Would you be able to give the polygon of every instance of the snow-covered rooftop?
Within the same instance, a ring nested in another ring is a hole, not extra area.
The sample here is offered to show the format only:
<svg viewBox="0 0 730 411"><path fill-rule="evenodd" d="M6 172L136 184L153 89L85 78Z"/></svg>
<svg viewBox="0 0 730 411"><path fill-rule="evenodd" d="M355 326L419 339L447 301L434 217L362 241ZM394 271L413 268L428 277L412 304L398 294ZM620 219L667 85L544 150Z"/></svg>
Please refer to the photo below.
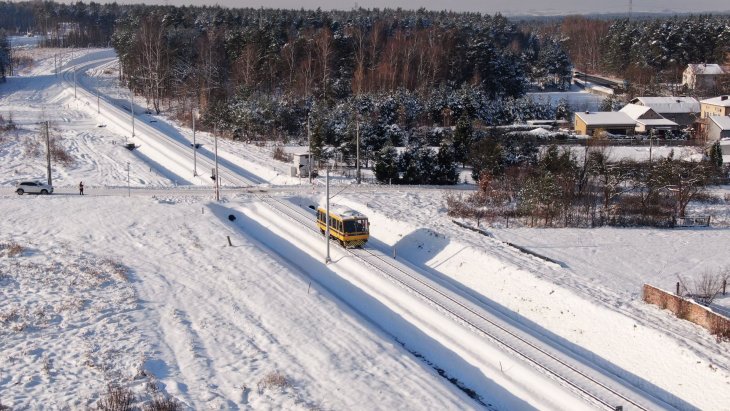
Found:
<svg viewBox="0 0 730 411"><path fill-rule="evenodd" d="M705 104L709 104L719 106L730 107L730 96L726 95L716 97L708 99L702 100L700 101Z"/></svg>
<svg viewBox="0 0 730 411"><path fill-rule="evenodd" d="M720 129L725 130L730 130L730 116L709 116L708 118L716 124Z"/></svg>
<svg viewBox="0 0 730 411"><path fill-rule="evenodd" d="M625 113L621 112L575 112L576 117L580 117L587 125L611 125L632 126L636 124L635 120Z"/></svg>
<svg viewBox="0 0 730 411"><path fill-rule="evenodd" d="M697 99L690 97L673 97L638 97L631 100L631 103L650 107L660 114L663 113L696 113L700 112L700 105Z"/></svg>
<svg viewBox="0 0 730 411"><path fill-rule="evenodd" d="M725 74L721 66L717 64L706 64L689 64L688 67L697 75L720 75Z"/></svg>
<svg viewBox="0 0 730 411"><path fill-rule="evenodd" d="M653 109L651 107L634 104L628 104L618 111L626 114L633 119L637 120L648 111Z"/></svg>
<svg viewBox="0 0 730 411"><path fill-rule="evenodd" d="M663 119L641 119L637 120L638 123L647 126L660 127L664 126L665 127L678 127L678 124L670 120L662 118Z"/></svg>

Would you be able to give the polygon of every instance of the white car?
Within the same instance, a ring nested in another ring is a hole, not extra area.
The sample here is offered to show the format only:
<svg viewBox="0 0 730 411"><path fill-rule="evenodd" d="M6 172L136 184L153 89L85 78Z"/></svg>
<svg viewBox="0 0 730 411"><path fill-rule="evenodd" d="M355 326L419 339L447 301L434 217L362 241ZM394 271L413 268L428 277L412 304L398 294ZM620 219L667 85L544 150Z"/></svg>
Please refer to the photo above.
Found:
<svg viewBox="0 0 730 411"><path fill-rule="evenodd" d="M24 181L16 183L16 192L19 196L25 193L34 194L49 194L53 193L53 186L37 181Z"/></svg>

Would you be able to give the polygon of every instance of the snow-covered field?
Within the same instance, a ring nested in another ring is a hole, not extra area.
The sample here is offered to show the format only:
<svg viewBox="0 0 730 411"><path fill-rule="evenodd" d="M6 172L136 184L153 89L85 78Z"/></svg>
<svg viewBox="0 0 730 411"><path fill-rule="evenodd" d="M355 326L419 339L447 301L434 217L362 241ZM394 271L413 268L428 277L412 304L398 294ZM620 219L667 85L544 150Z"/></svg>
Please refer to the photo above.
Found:
<svg viewBox="0 0 730 411"><path fill-rule="evenodd" d="M364 296L358 283L372 273L345 258L327 266L321 262L323 245L302 227L287 226L256 195L224 190L224 201L216 204L203 191L171 189L178 178L164 153L142 148L130 152L118 144L131 134L124 124L97 116L94 102L75 99L52 73L54 51L34 50L38 62L0 87L0 113L7 120L11 115L19 128L0 136L0 212L0 378L0 403L19 409L92 408L111 382L132 389L140 404L156 396L173 396L191 409L560 409L551 404L536 402L540 379L509 382L519 389L505 393L511 369L492 374L477 364L491 359L465 356L450 364L444 357L418 358L413 345L427 347L440 328L455 326L417 312L389 313L385 302L376 304L379 311L362 311L363 301L378 301L379 295ZM724 410L730 402L730 343L719 343L703 329L640 301L640 288L644 281L671 291L678 275L686 277L729 264L730 229L720 228L697 230L614 229L579 230L491 229L492 238L456 226L446 214L444 197L450 190L402 187L339 187L332 201L368 214L372 224L372 248L395 254L427 275L523 325L533 334L586 358L677 409ZM324 200L321 185L309 187L286 175L286 164L272 160L268 148L221 141L221 156L254 175L262 189L279 184L290 185L280 198L305 208ZM45 179L45 154L38 121L52 121L52 134L74 161L54 164L53 177L62 194L36 197L12 195L9 186L19 179ZM78 82L99 90L108 103L118 104L127 98L117 87L113 59ZM179 141L192 141L192 132L159 116L140 115L137 120ZM479 393L481 405L438 374L441 368ZM110 57L105 50L78 50L69 65ZM728 204L720 202L711 206L693 205L727 220ZM503 241L519 244L559 262L554 264L520 252ZM130 198L110 188L127 185L127 162L131 186L139 188ZM87 197L66 194L82 179L89 188ZM382 292L409 298L406 292L392 284ZM207 132L196 136L208 148L213 144ZM346 270L361 278L348 280L338 274ZM720 308L729 306L727 297L719 299ZM230 214L239 216L235 223L225 218Z"/></svg>

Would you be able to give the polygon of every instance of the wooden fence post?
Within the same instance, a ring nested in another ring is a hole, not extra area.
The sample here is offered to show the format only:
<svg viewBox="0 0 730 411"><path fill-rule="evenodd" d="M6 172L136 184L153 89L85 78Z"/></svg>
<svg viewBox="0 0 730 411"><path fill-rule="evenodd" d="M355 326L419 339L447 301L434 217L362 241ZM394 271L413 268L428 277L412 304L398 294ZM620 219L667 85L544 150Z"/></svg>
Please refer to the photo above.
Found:
<svg viewBox="0 0 730 411"><path fill-rule="evenodd" d="M228 242L230 247L231 245L232 247L232 243L230 237L231 236L227 236Z"/></svg>
<svg viewBox="0 0 730 411"><path fill-rule="evenodd" d="M680 291L680 282L677 282L676 285L676 295L678 295L679 297Z"/></svg>

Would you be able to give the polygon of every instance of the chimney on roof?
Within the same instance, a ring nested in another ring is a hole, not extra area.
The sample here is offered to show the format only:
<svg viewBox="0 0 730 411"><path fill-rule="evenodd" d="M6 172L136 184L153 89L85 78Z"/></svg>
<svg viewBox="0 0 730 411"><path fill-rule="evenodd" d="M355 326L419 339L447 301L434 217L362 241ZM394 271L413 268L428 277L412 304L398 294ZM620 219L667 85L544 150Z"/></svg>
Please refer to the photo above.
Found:
<svg viewBox="0 0 730 411"><path fill-rule="evenodd" d="M728 99L728 95L725 95L721 96L721 101L724 101Z"/></svg>
<svg viewBox="0 0 730 411"><path fill-rule="evenodd" d="M585 114L590 114L590 111L585 111Z"/></svg>
<svg viewBox="0 0 730 411"><path fill-rule="evenodd" d="M681 103L681 100L680 99L676 99L677 104L678 103Z"/></svg>

